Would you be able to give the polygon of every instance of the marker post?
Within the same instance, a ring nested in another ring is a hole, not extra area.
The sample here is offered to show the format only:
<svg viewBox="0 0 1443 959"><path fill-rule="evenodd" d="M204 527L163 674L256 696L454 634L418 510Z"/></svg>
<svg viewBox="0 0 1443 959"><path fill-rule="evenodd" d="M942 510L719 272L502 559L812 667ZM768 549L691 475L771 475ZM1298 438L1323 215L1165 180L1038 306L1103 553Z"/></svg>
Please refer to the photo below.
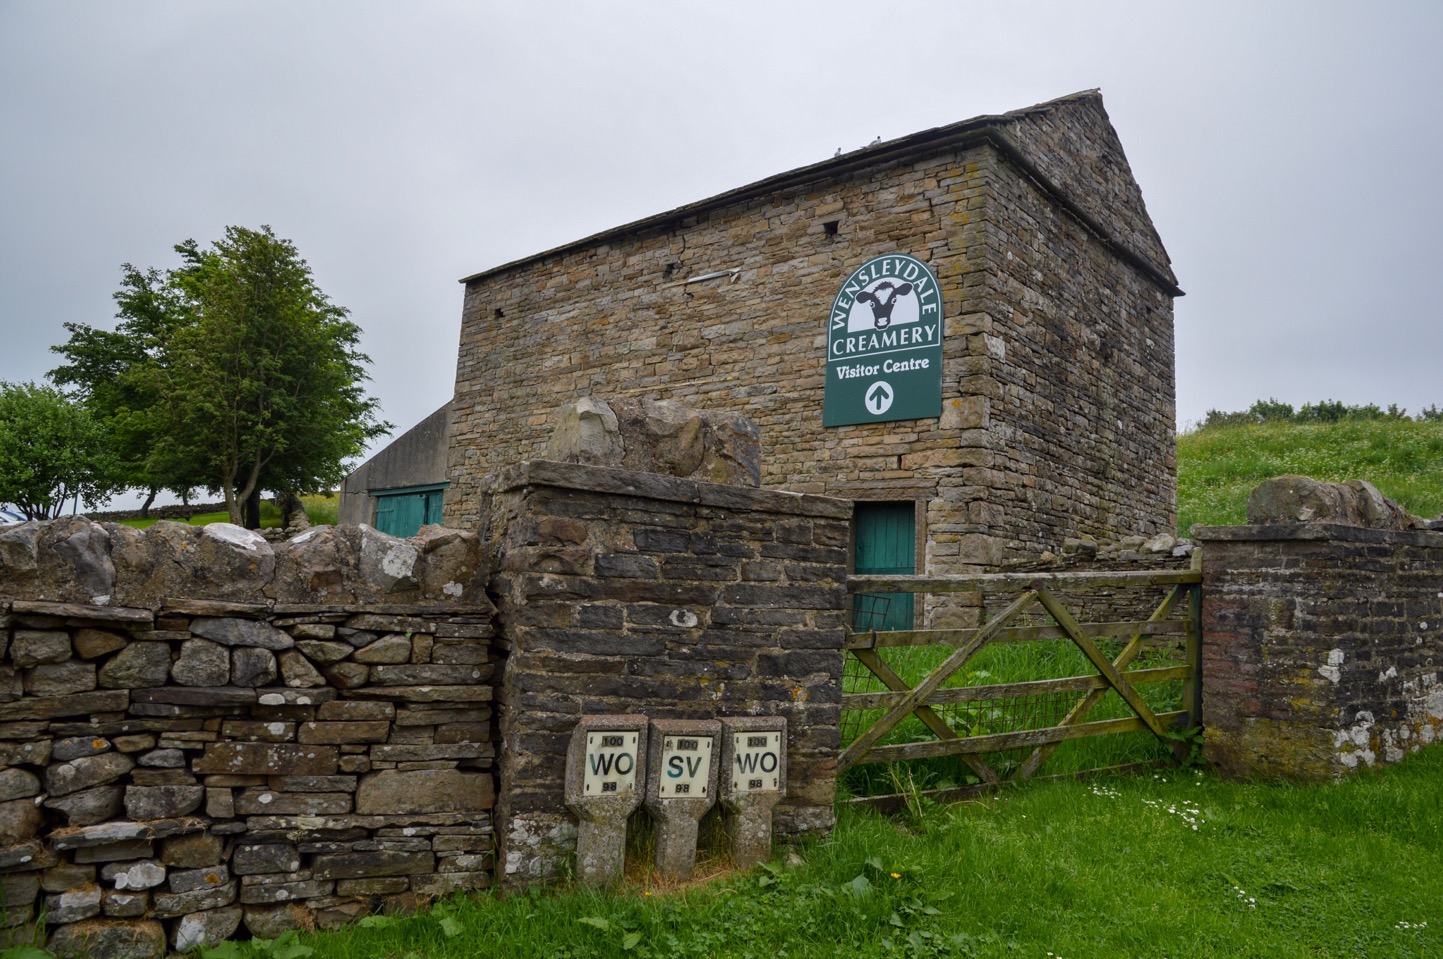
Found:
<svg viewBox="0 0 1443 959"><path fill-rule="evenodd" d="M722 719L722 774L720 778L721 801L728 818L728 830L732 838L732 857L736 867L746 868L769 859L771 854L773 809L786 792L786 717L736 717Z"/></svg>
<svg viewBox="0 0 1443 959"><path fill-rule="evenodd" d="M621 880L624 868L627 819L643 800L642 759L646 756L648 720L642 715L583 716L574 730L568 751L565 778L565 803L578 818L577 875L581 882L591 885L613 885Z"/></svg>
<svg viewBox="0 0 1443 959"><path fill-rule="evenodd" d="M663 881L686 881L691 877L696 857L699 821L715 801L720 752L717 748L721 727L717 720L653 720L651 724L646 805L656 825L656 869Z"/></svg>

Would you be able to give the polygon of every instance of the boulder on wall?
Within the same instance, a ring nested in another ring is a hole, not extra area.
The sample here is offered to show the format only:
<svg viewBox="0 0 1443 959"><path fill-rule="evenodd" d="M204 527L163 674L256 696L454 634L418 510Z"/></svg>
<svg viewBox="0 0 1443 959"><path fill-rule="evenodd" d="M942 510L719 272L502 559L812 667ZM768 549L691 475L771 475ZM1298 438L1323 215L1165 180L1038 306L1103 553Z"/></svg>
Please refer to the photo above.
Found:
<svg viewBox="0 0 1443 959"><path fill-rule="evenodd" d="M1247 520L1250 525L1263 525L1305 523L1335 524L1386 530L1443 529L1443 517L1425 519L1414 516L1379 491L1367 481L1356 479L1341 483L1326 482L1299 475L1285 475L1266 480L1252 491L1247 508Z"/></svg>
<svg viewBox="0 0 1443 959"><path fill-rule="evenodd" d="M483 558L476 532L429 526L410 539L393 537L366 526L316 526L292 539L272 544L259 533L226 523L197 526L163 520L143 530L77 516L0 528L0 595L43 601L156 609L175 598L252 603L271 601L287 603L456 602L485 604ZM187 660L182 671L201 664Z"/></svg>
<svg viewBox="0 0 1443 959"><path fill-rule="evenodd" d="M587 396L565 405L555 414L555 425L543 457L558 462L603 466L674 476L718 484L760 486L761 435L755 423L740 414L697 410L670 400L620 398L609 401Z"/></svg>

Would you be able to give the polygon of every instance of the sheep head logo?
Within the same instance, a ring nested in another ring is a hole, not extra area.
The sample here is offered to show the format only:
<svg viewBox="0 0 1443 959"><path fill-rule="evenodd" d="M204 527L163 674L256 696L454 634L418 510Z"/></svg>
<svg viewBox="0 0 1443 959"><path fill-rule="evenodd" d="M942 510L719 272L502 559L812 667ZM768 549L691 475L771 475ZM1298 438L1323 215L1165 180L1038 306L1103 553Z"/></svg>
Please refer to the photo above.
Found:
<svg viewBox="0 0 1443 959"><path fill-rule="evenodd" d="M876 285L871 292L863 291L856 296L856 300L869 306L873 315L875 328L884 329L890 325L892 312L899 298L910 294L913 288L911 283L904 282L897 286L885 281Z"/></svg>

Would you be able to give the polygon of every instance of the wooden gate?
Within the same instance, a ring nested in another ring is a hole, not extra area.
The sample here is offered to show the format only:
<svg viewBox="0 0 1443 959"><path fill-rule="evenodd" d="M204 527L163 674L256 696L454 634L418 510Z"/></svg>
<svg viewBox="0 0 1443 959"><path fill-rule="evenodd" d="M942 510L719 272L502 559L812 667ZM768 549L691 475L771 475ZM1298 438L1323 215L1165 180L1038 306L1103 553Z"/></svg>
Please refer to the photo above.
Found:
<svg viewBox="0 0 1443 959"><path fill-rule="evenodd" d="M981 787L1032 778L1063 742L1144 730L1182 760L1190 748L1177 733L1200 725L1200 566L1185 570L987 574L939 577L858 575L848 578L855 609L848 637L848 666L842 706L844 747L838 764L841 771L863 764L955 756L963 762ZM886 612L877 609L879 597L896 594L964 593L997 610L977 629L890 630L866 628L869 615L880 625ZM1049 645L1044 657L993 653L987 668L975 668L988 651L1018 644ZM1106 699L1113 717L1088 719Z"/></svg>

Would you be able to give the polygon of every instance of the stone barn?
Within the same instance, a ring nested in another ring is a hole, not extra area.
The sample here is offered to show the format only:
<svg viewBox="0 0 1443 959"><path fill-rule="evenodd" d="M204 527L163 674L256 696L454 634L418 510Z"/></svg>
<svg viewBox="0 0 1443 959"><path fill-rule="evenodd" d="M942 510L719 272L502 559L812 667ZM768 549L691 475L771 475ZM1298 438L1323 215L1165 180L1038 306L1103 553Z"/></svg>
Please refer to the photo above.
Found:
<svg viewBox="0 0 1443 959"><path fill-rule="evenodd" d="M936 573L972 571L1060 547L1070 535L1107 540L1172 531L1175 521L1173 299L1182 294L1098 91L1087 91L1003 115L984 116L852 151L467 277L455 392L451 407L444 516L448 526L473 527L482 513L486 476L503 465L541 457L558 407L581 398L674 400L699 409L744 414L761 428L763 486L855 500L854 554L859 571Z"/></svg>

